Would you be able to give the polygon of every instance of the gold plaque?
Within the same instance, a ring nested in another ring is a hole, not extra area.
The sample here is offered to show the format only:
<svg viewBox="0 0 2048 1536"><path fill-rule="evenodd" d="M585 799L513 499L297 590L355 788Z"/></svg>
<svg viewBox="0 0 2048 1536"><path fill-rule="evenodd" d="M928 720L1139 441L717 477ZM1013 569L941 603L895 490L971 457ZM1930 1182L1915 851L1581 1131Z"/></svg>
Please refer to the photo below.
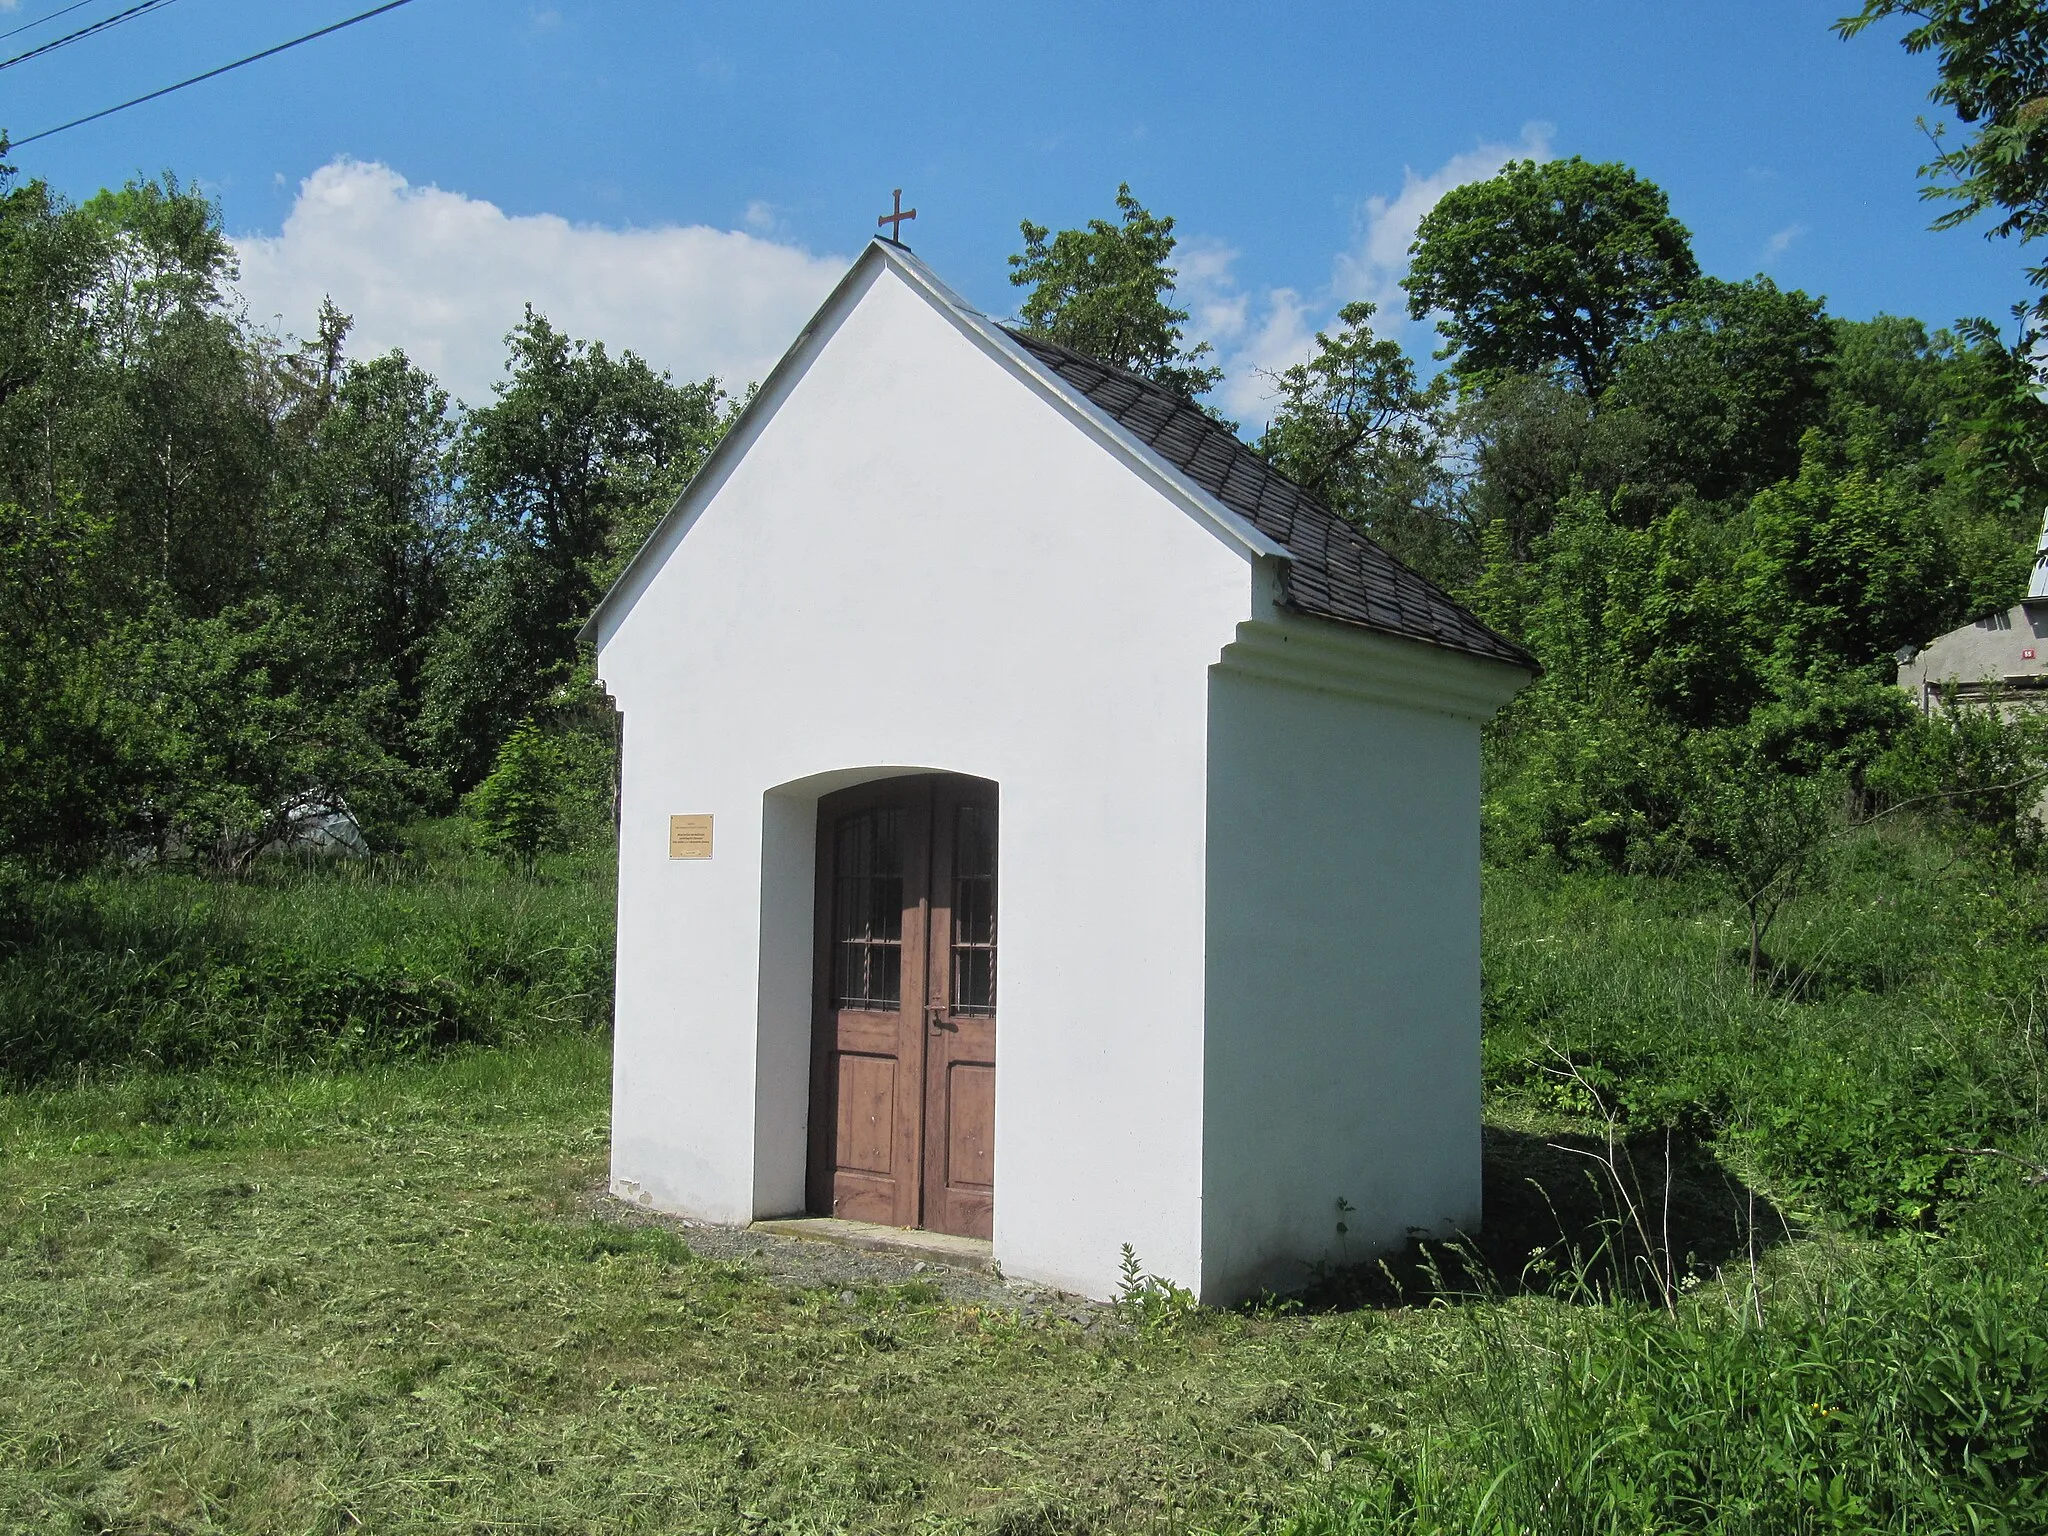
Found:
<svg viewBox="0 0 2048 1536"><path fill-rule="evenodd" d="M669 856L673 859L709 859L712 855L712 831L713 819L710 814L672 815L669 822Z"/></svg>

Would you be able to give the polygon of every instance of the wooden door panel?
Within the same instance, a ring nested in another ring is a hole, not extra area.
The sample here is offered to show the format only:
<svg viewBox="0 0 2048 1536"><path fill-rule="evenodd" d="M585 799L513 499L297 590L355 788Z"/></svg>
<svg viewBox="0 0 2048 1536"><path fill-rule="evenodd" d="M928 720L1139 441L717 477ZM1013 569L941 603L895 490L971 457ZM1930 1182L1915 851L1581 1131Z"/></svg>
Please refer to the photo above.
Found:
<svg viewBox="0 0 2048 1536"><path fill-rule="evenodd" d="M901 1012L882 1013L839 1010L834 1035L835 1047L837 1051L898 1058L902 1045L903 1017Z"/></svg>
<svg viewBox="0 0 2048 1536"><path fill-rule="evenodd" d="M893 1177L896 1153L896 1110L898 1063L894 1057L863 1055L841 1050L838 1060L836 1135L837 1170Z"/></svg>
<svg viewBox="0 0 2048 1536"><path fill-rule="evenodd" d="M980 1017L951 1020L929 1047L937 1068L929 1071L925 1225L934 1230L982 1238L992 1237L994 1169L995 1077L993 1019Z"/></svg>
<svg viewBox="0 0 2048 1536"><path fill-rule="evenodd" d="M816 990L808 1205L817 1213L986 1238L992 1235L995 1092L996 786L966 778L919 776L889 780L823 798L819 805Z"/></svg>
<svg viewBox="0 0 2048 1536"><path fill-rule="evenodd" d="M921 1208L923 1039L929 791L925 781L892 781L824 798L819 813L816 988L807 1205L816 1213L904 1226L915 1225Z"/></svg>
<svg viewBox="0 0 2048 1536"><path fill-rule="evenodd" d="M923 1066L916 1055L907 1056L902 1034L916 1029L916 1013L887 1021L890 1027L878 1042L877 1021L864 1017L855 1029L841 1029L830 1067L829 1185L812 1208L848 1219L903 1225L914 1224L920 1197L917 1176L921 1142L920 1107L916 1087Z"/></svg>
<svg viewBox="0 0 2048 1536"><path fill-rule="evenodd" d="M991 1193L993 1188L994 1116L994 1063L951 1062L946 1091L945 1181L949 1193Z"/></svg>
<svg viewBox="0 0 2048 1536"><path fill-rule="evenodd" d="M972 780L946 780L935 793L931 840L928 1036L926 1046L924 1225L932 1230L983 1238L992 1236L994 1161L996 997L996 808L994 786Z"/></svg>

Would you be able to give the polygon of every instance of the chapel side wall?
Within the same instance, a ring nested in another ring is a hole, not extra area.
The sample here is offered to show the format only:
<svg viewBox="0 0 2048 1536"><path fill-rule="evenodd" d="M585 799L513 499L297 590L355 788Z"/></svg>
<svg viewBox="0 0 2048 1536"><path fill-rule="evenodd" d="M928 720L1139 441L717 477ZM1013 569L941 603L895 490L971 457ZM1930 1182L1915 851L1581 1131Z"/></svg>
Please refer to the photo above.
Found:
<svg viewBox="0 0 2048 1536"><path fill-rule="evenodd" d="M1102 1297L1115 1294L1120 1246L1130 1242L1152 1270L1191 1287L1199 1282L1207 670L1251 607L1254 573L1244 553L1143 481L887 272L820 331L828 338L600 649L600 672L627 717L630 749L622 808L614 1177L621 1192L666 1210L731 1222L786 1213L802 1186L809 965L801 827L822 785L865 767L969 774L996 782L1000 800L995 1256L1007 1273ZM669 861L665 820L689 811L715 815L714 858Z"/></svg>
<svg viewBox="0 0 2048 1536"><path fill-rule="evenodd" d="M1353 1261L1399 1245L1412 1228L1440 1235L1477 1228L1480 1212L1479 722L1217 670L1211 673L1203 1300L1226 1302L1261 1290L1298 1288L1314 1261Z"/></svg>

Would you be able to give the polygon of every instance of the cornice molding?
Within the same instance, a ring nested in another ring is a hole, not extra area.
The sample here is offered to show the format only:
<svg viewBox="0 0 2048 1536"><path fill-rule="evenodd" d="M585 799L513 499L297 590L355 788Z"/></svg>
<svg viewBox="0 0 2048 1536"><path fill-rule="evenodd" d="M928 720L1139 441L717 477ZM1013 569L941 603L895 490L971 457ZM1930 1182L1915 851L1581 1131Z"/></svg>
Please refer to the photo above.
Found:
<svg viewBox="0 0 2048 1536"><path fill-rule="evenodd" d="M1225 647L1216 666L1223 671L1271 682L1484 723L1534 678L1526 669L1415 641L1302 617L1278 622L1254 621L1238 624L1234 641Z"/></svg>

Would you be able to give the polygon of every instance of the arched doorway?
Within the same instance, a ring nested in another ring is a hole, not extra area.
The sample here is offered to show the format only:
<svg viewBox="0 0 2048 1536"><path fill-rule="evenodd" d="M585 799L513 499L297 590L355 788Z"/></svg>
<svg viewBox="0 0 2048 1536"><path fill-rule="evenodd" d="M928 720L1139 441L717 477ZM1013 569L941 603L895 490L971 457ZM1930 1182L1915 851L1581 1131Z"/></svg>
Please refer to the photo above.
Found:
<svg viewBox="0 0 2048 1536"><path fill-rule="evenodd" d="M825 796L819 801L811 1109L806 1203L814 1213L983 1238L992 1236L996 1017L997 785L958 775L913 775L880 780Z"/></svg>

